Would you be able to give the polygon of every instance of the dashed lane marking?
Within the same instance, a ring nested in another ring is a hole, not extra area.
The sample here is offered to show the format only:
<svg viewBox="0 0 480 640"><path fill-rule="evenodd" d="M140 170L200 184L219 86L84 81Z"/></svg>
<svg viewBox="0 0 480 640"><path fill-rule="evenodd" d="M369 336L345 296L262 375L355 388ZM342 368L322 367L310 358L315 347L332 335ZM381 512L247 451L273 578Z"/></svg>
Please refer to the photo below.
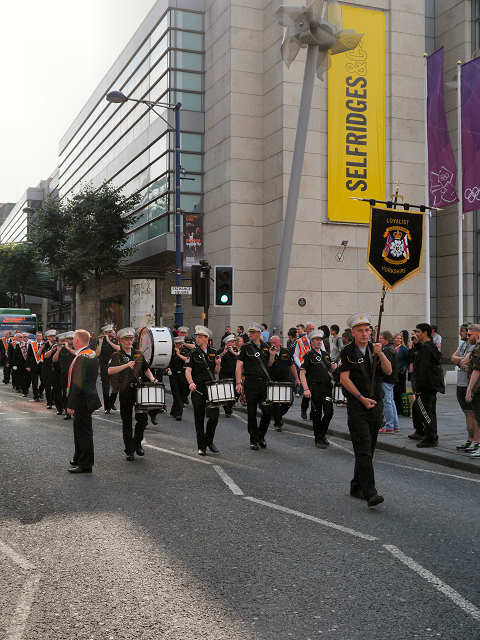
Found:
<svg viewBox="0 0 480 640"><path fill-rule="evenodd" d="M37 568L10 547L1 541L0 542L0 551L4 553L13 562L22 568L22 569L31 571Z"/></svg>
<svg viewBox="0 0 480 640"><path fill-rule="evenodd" d="M195 462L210 465L214 464L213 463L200 457L196 458L196 457L191 456L166 449L157 447L153 445L148 444L144 444L143 446L168 454L183 458L188 459Z"/></svg>
<svg viewBox="0 0 480 640"><path fill-rule="evenodd" d="M234 494L239 496L243 496L244 494L243 492L238 486L223 469L221 466L215 465L213 467L216 472L229 488L232 492Z"/></svg>

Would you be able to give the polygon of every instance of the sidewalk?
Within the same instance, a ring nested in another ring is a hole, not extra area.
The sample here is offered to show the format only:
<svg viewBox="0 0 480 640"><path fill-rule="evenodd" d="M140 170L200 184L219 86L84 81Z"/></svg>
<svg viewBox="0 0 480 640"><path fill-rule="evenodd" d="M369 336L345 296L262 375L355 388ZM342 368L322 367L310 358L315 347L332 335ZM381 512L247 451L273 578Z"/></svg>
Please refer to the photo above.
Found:
<svg viewBox="0 0 480 640"><path fill-rule="evenodd" d="M456 397L456 385L448 384L445 395L437 394L437 429L439 437L439 443L437 447L429 449L420 449L416 447L417 441L408 439L407 435L414 432L411 417L399 416L400 433L396 434L378 434L377 448L385 451L423 460L436 464L473 473L480 474L480 459L472 459L469 453L457 451L455 447L467 441L467 434L465 418L458 404ZM334 415L327 435L344 439L350 441L350 436L347 426L347 412L346 408L335 406ZM300 413L301 398L295 398L293 405L283 419L284 425L292 425L312 431L312 421L302 419ZM246 414L246 408L236 404L234 410ZM170 393L168 378L165 375L166 390Z"/></svg>

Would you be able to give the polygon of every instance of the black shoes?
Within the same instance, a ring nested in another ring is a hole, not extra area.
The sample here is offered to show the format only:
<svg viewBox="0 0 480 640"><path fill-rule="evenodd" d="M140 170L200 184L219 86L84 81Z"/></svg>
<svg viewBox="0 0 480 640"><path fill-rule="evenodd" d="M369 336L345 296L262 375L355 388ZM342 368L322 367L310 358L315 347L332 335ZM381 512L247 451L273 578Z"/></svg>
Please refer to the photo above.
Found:
<svg viewBox="0 0 480 640"><path fill-rule="evenodd" d="M322 439L315 441L315 447L317 448L326 449L327 447L327 446L323 441Z"/></svg>
<svg viewBox="0 0 480 640"><path fill-rule="evenodd" d="M206 454L206 449L198 449L198 454L201 456L205 456Z"/></svg>
<svg viewBox="0 0 480 640"><path fill-rule="evenodd" d="M78 466L76 466L76 467L68 469L68 472L73 474L86 473L92 473L92 469L90 467L89 469Z"/></svg>
<svg viewBox="0 0 480 640"><path fill-rule="evenodd" d="M231 417L233 412L225 412L225 416L226 418L230 418Z"/></svg>
<svg viewBox="0 0 480 640"><path fill-rule="evenodd" d="M47 407L45 407L49 410L53 409L53 406L51 405L47 405Z"/></svg>
<svg viewBox="0 0 480 640"><path fill-rule="evenodd" d="M73 417L69 414L66 414L63 419L66 420L71 420L72 418Z"/></svg>
<svg viewBox="0 0 480 640"><path fill-rule="evenodd" d="M126 454L126 461L134 461L134 455L133 453L131 454Z"/></svg>
<svg viewBox="0 0 480 640"><path fill-rule="evenodd" d="M110 415L110 409L106 409L104 412L104 414L108 415L109 413Z"/></svg>
<svg viewBox="0 0 480 640"><path fill-rule="evenodd" d="M78 463L73 460L70 460L69 463L72 467L74 467L78 466Z"/></svg>
<svg viewBox="0 0 480 640"><path fill-rule="evenodd" d="M176 416L175 419L177 421L181 421L182 419L182 417L178 416Z"/></svg>
<svg viewBox="0 0 480 640"><path fill-rule="evenodd" d="M259 450L259 446L258 443L254 442L251 442L250 445L250 449L253 450L257 451Z"/></svg>
<svg viewBox="0 0 480 640"><path fill-rule="evenodd" d="M301 410L301 417L303 420L307 420L308 418L306 411Z"/></svg>
<svg viewBox="0 0 480 640"><path fill-rule="evenodd" d="M267 446L266 442L264 438L263 438L259 440L258 444L260 448L265 449L267 448Z"/></svg>
<svg viewBox="0 0 480 640"><path fill-rule="evenodd" d="M34 402L39 402L40 400L37 396L35 399L34 397Z"/></svg>
<svg viewBox="0 0 480 640"><path fill-rule="evenodd" d="M217 448L213 442L209 444L206 445L211 452L216 454L219 453L219 449Z"/></svg>
<svg viewBox="0 0 480 640"><path fill-rule="evenodd" d="M110 409L114 411L118 410L117 409L115 405L112 405Z"/></svg>
<svg viewBox="0 0 480 640"><path fill-rule="evenodd" d="M151 416L150 418L151 422L153 425L157 425L158 423L158 421L156 417L155 416L153 417Z"/></svg>
<svg viewBox="0 0 480 640"><path fill-rule="evenodd" d="M59 411L57 410L56 414L59 415L63 415L63 411Z"/></svg>
<svg viewBox="0 0 480 640"><path fill-rule="evenodd" d="M144 456L145 454L145 453L144 449L140 446L136 448L136 452L138 456Z"/></svg>
<svg viewBox="0 0 480 640"><path fill-rule="evenodd" d="M424 437L420 434L416 432L412 434L408 434L407 438L414 440L422 440L423 438Z"/></svg>
<svg viewBox="0 0 480 640"><path fill-rule="evenodd" d="M430 440L424 439L419 442L415 445L419 448L427 448L436 447L438 444L438 439L436 440Z"/></svg>
<svg viewBox="0 0 480 640"><path fill-rule="evenodd" d="M377 494L372 496L368 499L367 506L369 507L373 507L384 502L384 497L380 495Z"/></svg>
<svg viewBox="0 0 480 640"><path fill-rule="evenodd" d="M365 500L367 499L363 491L359 490L350 490L350 496L356 498L360 499Z"/></svg>
<svg viewBox="0 0 480 640"><path fill-rule="evenodd" d="M278 423L274 424L275 429L277 432L281 432L282 431L282 427L283 423Z"/></svg>
<svg viewBox="0 0 480 640"><path fill-rule="evenodd" d="M22 397L26 397L29 395L27 393L23 393L22 396Z"/></svg>

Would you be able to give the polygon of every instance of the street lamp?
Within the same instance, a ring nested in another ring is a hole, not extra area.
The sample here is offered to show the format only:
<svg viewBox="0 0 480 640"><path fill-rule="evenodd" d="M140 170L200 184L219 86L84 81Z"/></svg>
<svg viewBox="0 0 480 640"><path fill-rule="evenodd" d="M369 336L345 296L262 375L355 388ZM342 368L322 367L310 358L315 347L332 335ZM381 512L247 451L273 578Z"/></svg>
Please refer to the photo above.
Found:
<svg viewBox="0 0 480 640"><path fill-rule="evenodd" d="M106 100L113 103L122 104L129 100L135 102L144 104L166 122L167 126L171 129L170 125L161 114L156 111L154 107L161 107L173 110L175 121L175 226L176 268L176 287L181 287L181 275L182 271L181 256L181 232L180 227L181 223L180 196L180 180L181 176L180 153L180 109L182 105L179 101L175 104L128 98L120 91L111 91L106 96ZM181 294L176 294L175 320L175 324L183 325L183 312L181 302Z"/></svg>

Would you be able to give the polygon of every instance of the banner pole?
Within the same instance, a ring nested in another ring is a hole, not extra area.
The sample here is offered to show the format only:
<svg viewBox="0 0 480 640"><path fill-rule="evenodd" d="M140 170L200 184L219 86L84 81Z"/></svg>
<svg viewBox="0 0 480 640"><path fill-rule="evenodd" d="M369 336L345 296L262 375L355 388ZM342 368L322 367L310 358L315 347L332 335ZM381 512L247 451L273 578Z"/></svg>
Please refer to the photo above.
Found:
<svg viewBox="0 0 480 640"><path fill-rule="evenodd" d="M463 316L463 174L462 141L461 118L461 62L457 61L457 68L458 85L457 90L457 112L458 156L457 160L458 174L458 192L459 196L458 211L458 268L459 272L458 277L458 326L462 325L464 321Z"/></svg>
<svg viewBox="0 0 480 640"><path fill-rule="evenodd" d="M431 275L430 254L430 219L431 213L428 209L425 213L425 234L426 238L425 245L425 260L426 266L425 270L426 278L425 288L426 304L426 322L430 324L431 316L431 300L430 279ZM428 88L427 75L427 61L428 55L424 52L424 93L425 97L424 102L425 141L425 202L430 205L429 175L428 158L428 138L427 115Z"/></svg>

